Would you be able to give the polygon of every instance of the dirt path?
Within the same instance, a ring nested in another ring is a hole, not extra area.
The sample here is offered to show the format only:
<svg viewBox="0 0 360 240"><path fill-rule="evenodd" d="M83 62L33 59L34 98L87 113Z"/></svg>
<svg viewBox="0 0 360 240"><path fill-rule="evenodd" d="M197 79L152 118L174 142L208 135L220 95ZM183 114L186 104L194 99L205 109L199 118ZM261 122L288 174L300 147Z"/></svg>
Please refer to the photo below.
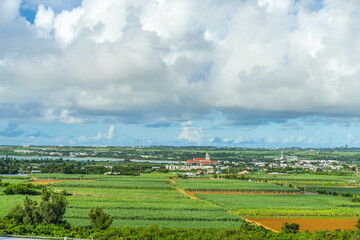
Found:
<svg viewBox="0 0 360 240"><path fill-rule="evenodd" d="M177 187L175 187L176 190L185 195L190 197L192 199L198 199L196 196L192 195L191 195L184 190Z"/></svg>
<svg viewBox="0 0 360 240"><path fill-rule="evenodd" d="M258 226L262 226L267 229L275 232L280 232L281 230L281 226L280 229L278 229L272 228L268 226L263 224L260 222L253 220L255 219L251 219L243 217L242 217L245 221L256 225ZM233 214L235 214L234 212Z"/></svg>
<svg viewBox="0 0 360 240"><path fill-rule="evenodd" d="M173 187L179 192L185 195L190 197L192 199L199 199L193 195L190 195L189 193L182 189L171 184L168 184ZM176 183L175 180L176 179L170 179L171 183Z"/></svg>

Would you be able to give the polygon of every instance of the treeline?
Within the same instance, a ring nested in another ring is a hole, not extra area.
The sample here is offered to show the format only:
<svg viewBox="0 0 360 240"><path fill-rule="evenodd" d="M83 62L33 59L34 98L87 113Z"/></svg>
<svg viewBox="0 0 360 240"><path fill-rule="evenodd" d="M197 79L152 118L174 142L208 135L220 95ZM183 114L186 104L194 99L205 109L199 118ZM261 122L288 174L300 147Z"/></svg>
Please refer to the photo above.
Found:
<svg viewBox="0 0 360 240"><path fill-rule="evenodd" d="M327 195L331 195L338 196L338 195L343 197L347 197L349 198L351 202L360 202L360 196L358 195L357 195L350 193L339 193L336 191L329 191L321 189L316 191L318 194ZM303 191L303 188L302 189Z"/></svg>
<svg viewBox="0 0 360 240"><path fill-rule="evenodd" d="M313 233L307 232L303 232L293 233L288 231L284 231L280 233L273 232L264 228L247 223L243 223L239 228L233 229L183 229L161 228L154 225L146 228L132 228L128 227L120 228L110 227L104 230L87 227L69 227L64 225L46 224L41 224L36 226L24 224L20 224L14 220L9 220L4 218L0 218L0 234L26 235L41 236L64 237L74 238L106 240L124 239L142 239L146 240L155 239L191 239L214 240L224 240L229 239L233 240L252 239L276 239L280 240L284 239L305 239L309 240L314 239L360 239L360 230L355 230L345 231L337 230L333 232L327 231L318 231Z"/></svg>
<svg viewBox="0 0 360 240"><path fill-rule="evenodd" d="M64 160L60 158L55 160L45 158L41 160L35 160L37 159L30 160L14 159L10 157L0 158L0 174L6 174L29 173L33 170L39 170L43 173L53 173L76 174L103 174L110 171L112 172L116 172L122 175L138 175L141 173L147 173L155 171L151 168L158 165L154 164L136 163L126 161L122 163L117 162L95 161L78 161ZM160 171L165 171L164 165L160 169ZM104 167L110 165L113 167L110 169Z"/></svg>

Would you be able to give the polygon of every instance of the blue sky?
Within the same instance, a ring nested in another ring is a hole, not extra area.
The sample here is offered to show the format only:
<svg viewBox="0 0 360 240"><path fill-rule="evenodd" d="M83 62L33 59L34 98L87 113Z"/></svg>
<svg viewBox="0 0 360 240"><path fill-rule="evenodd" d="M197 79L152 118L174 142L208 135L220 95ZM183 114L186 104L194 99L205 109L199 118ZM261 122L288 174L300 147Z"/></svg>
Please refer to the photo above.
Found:
<svg viewBox="0 0 360 240"><path fill-rule="evenodd" d="M354 0L344 2L335 0L314 1L310 0L197 1L183 0L132 1L68 0L0 0L0 144L98 145L192 145L256 147L334 147L341 146L360 147L359 138L360 102L357 91L360 86L360 31L358 27L360 3Z"/></svg>

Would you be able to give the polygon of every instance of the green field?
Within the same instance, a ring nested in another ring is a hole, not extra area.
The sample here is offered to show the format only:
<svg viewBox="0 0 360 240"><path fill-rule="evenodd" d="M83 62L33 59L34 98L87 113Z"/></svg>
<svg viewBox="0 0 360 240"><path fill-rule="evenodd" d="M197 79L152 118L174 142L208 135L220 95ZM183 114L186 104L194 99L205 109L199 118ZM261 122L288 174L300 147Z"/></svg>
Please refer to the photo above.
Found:
<svg viewBox="0 0 360 240"><path fill-rule="evenodd" d="M91 176L94 181L75 181L73 180L83 178L76 175L74 179L66 175L59 175L53 176L44 174L40 178L45 179L62 179L71 180L52 184L51 188L57 191L65 190L73 194L67 198L69 204L66 211L65 218L68 222L74 225L85 226L89 226L90 222L87 215L90 208L98 206L111 215L114 220L113 226L120 227L128 226L133 227L147 227L157 223L158 226L180 228L225 228L239 227L243 221L241 217L227 212L226 210L210 202L197 199L192 199L176 190L167 177L167 175L154 174L148 175L142 175L138 177L130 176L107 176L99 175L95 177ZM15 204L21 204L25 196L19 195L3 195L4 188L1 188L0 216L5 216ZM41 197L37 196L33 199L38 199Z"/></svg>
<svg viewBox="0 0 360 240"><path fill-rule="evenodd" d="M267 195L253 194L251 195L247 194L235 195L213 194L195 194L200 198L206 200L223 207L240 215L247 216L360 216L360 203L352 202L347 198L338 196L318 195Z"/></svg>
<svg viewBox="0 0 360 240"><path fill-rule="evenodd" d="M302 195L286 194L300 191L299 189L262 182L253 182L236 180L184 179L175 179L175 184L167 178L174 175L164 174L145 174L138 176L127 176L79 175L72 176L65 174L39 174L37 179L64 179L68 181L54 183L50 186L53 190L70 192L73 196L67 196L68 203L65 219L73 225L86 226L90 224L87 214L92 207L99 206L114 219L113 226L120 227L147 227L155 224L163 227L186 228L230 228L239 226L244 222L240 216L297 217L315 216L334 217L344 216L349 217L360 217L360 203L352 202L346 197L323 195ZM17 204L21 204L25 196L21 195L3 195L4 187L0 190L0 216L5 216L10 209ZM195 195L199 199L193 199L176 189L182 189L186 191L218 191L220 194L203 194L199 193ZM355 194L359 192L359 188L341 187L333 186L328 189ZM254 192L254 194L221 194L225 192ZM19 183L26 180L3 179L4 182ZM308 187L307 191L316 191L317 188ZM300 180L300 176L293 176L293 180ZM33 196L30 198L39 200L41 196ZM81 179L86 179L92 181L77 181ZM267 195L255 193L272 193Z"/></svg>
<svg viewBox="0 0 360 240"><path fill-rule="evenodd" d="M148 180L136 181L123 180L119 179L120 180L96 181L66 181L58 183L53 184L54 187L61 187L65 188L70 187L96 188L109 188L116 189L114 188L125 189L149 189L170 190L174 188L170 186L167 181L152 181Z"/></svg>
<svg viewBox="0 0 360 240"><path fill-rule="evenodd" d="M315 187L308 187L307 186L306 191L311 192L316 192L319 190L324 190L329 193L344 194L348 193L354 195L360 195L360 187L349 187L333 186L329 187L317 186Z"/></svg>
<svg viewBox="0 0 360 240"><path fill-rule="evenodd" d="M243 223L240 221L177 221L167 220L163 221L159 220L120 220L114 219L112 226L119 227L130 227L134 228L139 227L148 227L154 225L161 227L173 228L178 229L198 229L207 228L216 229L233 228L237 228ZM66 220L72 225L79 226L89 226L89 221L81 219L71 218Z"/></svg>
<svg viewBox="0 0 360 240"><path fill-rule="evenodd" d="M167 181L167 177L172 176L174 175L172 174L159 174L155 173L149 174L142 174L138 176L113 175L88 174L74 174L52 173L40 173L38 174L34 174L33 176L41 180L52 180L67 179L65 180L71 179L75 180L90 179L100 181L104 180L107 181L123 180L136 181L150 180L153 181Z"/></svg>
<svg viewBox="0 0 360 240"><path fill-rule="evenodd" d="M18 204L21 205L23 204L23 199L26 197L22 195L4 195L3 192L4 188L0 188L0 200L1 198L0 205L0 216L3 217L9 212L11 208ZM42 198L39 196L28 196L32 199L36 200L40 200Z"/></svg>
<svg viewBox="0 0 360 240"><path fill-rule="evenodd" d="M179 180L177 179L174 185L188 191L231 191L238 192L236 191L253 192L298 192L301 190L289 187L285 187L273 184L252 182L236 180L182 180L184 179Z"/></svg>
<svg viewBox="0 0 360 240"><path fill-rule="evenodd" d="M80 196L108 197L114 197L137 198L184 198L184 194L181 193L172 189L166 190L156 189L158 190L150 189L132 189L110 188L96 188L74 187L61 187L53 186L53 189L58 190L66 190L75 195Z"/></svg>
<svg viewBox="0 0 360 240"><path fill-rule="evenodd" d="M318 182L322 183L322 182L326 183L327 182L347 183L355 181L356 182L360 182L360 176L355 174L349 175L340 176L332 175L310 174L257 174L252 174L251 178L264 180L271 181L281 180L282 181L291 181Z"/></svg>

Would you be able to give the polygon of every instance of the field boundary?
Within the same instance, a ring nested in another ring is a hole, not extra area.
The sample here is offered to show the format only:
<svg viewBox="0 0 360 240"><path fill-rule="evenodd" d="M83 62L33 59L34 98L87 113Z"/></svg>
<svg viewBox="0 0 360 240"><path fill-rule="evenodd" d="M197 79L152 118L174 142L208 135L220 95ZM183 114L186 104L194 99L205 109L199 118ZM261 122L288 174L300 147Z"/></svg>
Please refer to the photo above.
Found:
<svg viewBox="0 0 360 240"><path fill-rule="evenodd" d="M303 193L301 192L286 192L280 191L282 192L263 191L211 191L203 190L205 191L200 190L192 191L188 191L184 190L189 194L191 195L198 194L252 194L257 195L255 194L266 195L303 195Z"/></svg>
<svg viewBox="0 0 360 240"><path fill-rule="evenodd" d="M265 228L266 229L270 230L274 232L279 232L277 233L282 232L277 230L276 230L267 226L263 225L259 222L252 220L249 219L242 216L241 216L246 222L257 225L257 226L261 226Z"/></svg>

